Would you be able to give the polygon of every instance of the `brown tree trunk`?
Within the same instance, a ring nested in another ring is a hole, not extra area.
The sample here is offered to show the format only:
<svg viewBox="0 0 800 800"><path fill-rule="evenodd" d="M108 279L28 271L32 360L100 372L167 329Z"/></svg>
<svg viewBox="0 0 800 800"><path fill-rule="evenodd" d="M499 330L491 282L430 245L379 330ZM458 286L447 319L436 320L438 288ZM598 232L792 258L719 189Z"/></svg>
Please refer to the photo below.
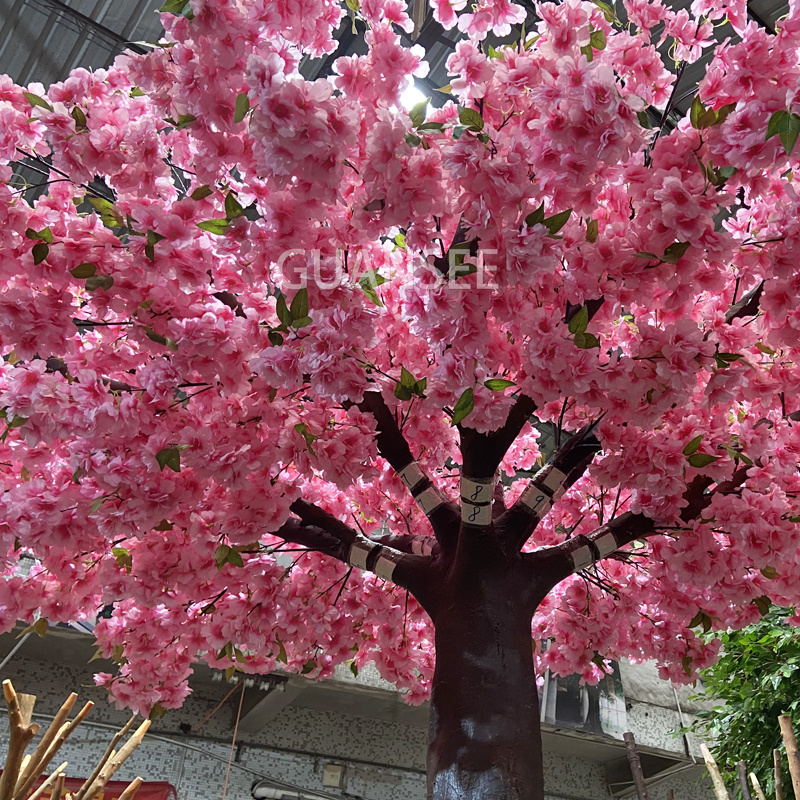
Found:
<svg viewBox="0 0 800 800"><path fill-rule="evenodd" d="M521 602L513 567L494 570L484 562L483 569L463 569L461 579L450 577L441 588L434 613L436 653L436 665L432 690L430 733L428 755L428 799L434 800L543 800L543 778L538 695L533 663L531 632L532 609L528 602Z"/></svg>

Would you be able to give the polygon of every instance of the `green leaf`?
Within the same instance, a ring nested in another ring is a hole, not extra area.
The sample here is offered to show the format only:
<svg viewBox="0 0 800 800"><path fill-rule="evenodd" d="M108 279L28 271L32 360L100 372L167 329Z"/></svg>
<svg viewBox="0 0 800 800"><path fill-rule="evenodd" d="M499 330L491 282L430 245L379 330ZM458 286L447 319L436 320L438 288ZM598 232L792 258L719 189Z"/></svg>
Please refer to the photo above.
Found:
<svg viewBox="0 0 800 800"><path fill-rule="evenodd" d="M292 326L297 329L304 327L312 323L313 319L309 316L305 316L300 318L293 321Z"/></svg>
<svg viewBox="0 0 800 800"><path fill-rule="evenodd" d="M170 447L159 450L156 454L156 460L162 472L166 467L175 472L180 472L181 467L180 462L180 450L176 447Z"/></svg>
<svg viewBox="0 0 800 800"><path fill-rule="evenodd" d="M717 125L722 124L726 120L729 115L736 107L736 103L731 103L723 106L716 111L716 120L714 124Z"/></svg>
<svg viewBox="0 0 800 800"><path fill-rule="evenodd" d="M772 566L768 566L761 568L760 573L766 578L771 580L779 577L778 571Z"/></svg>
<svg viewBox="0 0 800 800"><path fill-rule="evenodd" d="M234 194L229 191L225 198L224 206L226 214L226 218L229 222L244 215L244 209L238 201Z"/></svg>
<svg viewBox="0 0 800 800"><path fill-rule="evenodd" d="M682 452L684 456L689 456L697 452L705 435L701 434L694 438L684 447Z"/></svg>
<svg viewBox="0 0 800 800"><path fill-rule="evenodd" d="M71 111L71 115L76 124L76 128L79 129L83 128L84 130L87 126L87 121L86 117L84 113L79 107L75 106Z"/></svg>
<svg viewBox="0 0 800 800"><path fill-rule="evenodd" d="M698 129L700 117L704 114L705 108L697 95L696 94L690 109L690 122L693 128Z"/></svg>
<svg viewBox="0 0 800 800"><path fill-rule="evenodd" d="M697 468L702 468L711 464L720 458L709 454L696 452L688 457L688 461L691 466Z"/></svg>
<svg viewBox="0 0 800 800"><path fill-rule="evenodd" d="M474 131L481 131L484 126L484 121L480 113L476 110L464 107L459 107L459 120L461 124Z"/></svg>
<svg viewBox="0 0 800 800"><path fill-rule="evenodd" d="M148 244L153 245L166 238L165 236L158 233L152 230L148 230L146 233L146 240Z"/></svg>
<svg viewBox="0 0 800 800"><path fill-rule="evenodd" d="M176 15L180 15L188 3L188 0L169 0L158 10L162 13L168 13Z"/></svg>
<svg viewBox="0 0 800 800"><path fill-rule="evenodd" d="M429 133L442 132L445 127L444 123L438 122L425 122L417 127L418 133Z"/></svg>
<svg viewBox="0 0 800 800"><path fill-rule="evenodd" d="M234 123L241 123L244 119L250 109L250 106L248 96L246 92L242 92L236 96L234 115Z"/></svg>
<svg viewBox="0 0 800 800"><path fill-rule="evenodd" d="M653 127L648 114L646 111L638 111L637 114L637 118L640 125L642 127L649 130Z"/></svg>
<svg viewBox="0 0 800 800"><path fill-rule="evenodd" d="M107 291L111 289L114 283L114 277L109 275L101 276L95 275L86 279L85 286L86 290L90 292L96 291L100 289Z"/></svg>
<svg viewBox="0 0 800 800"><path fill-rule="evenodd" d="M135 87L130 90L129 95L132 98L145 96L145 92L141 89L137 87Z"/></svg>
<svg viewBox="0 0 800 800"><path fill-rule="evenodd" d="M304 438L307 448L311 455L315 455L315 453L312 446L314 441L319 438L318 436L309 431L306 423L298 423L293 428Z"/></svg>
<svg viewBox="0 0 800 800"><path fill-rule="evenodd" d="M452 85L448 84L443 86L436 89L438 92L446 94L451 94L452 90L451 86Z"/></svg>
<svg viewBox="0 0 800 800"><path fill-rule="evenodd" d="M35 241L42 241L49 244L53 242L52 230L48 227L38 231L31 228L26 229L25 234L28 239Z"/></svg>
<svg viewBox="0 0 800 800"><path fill-rule="evenodd" d="M506 379L498 378L494 378L484 381L484 386L492 391L502 391L505 389L516 385L515 382Z"/></svg>
<svg viewBox="0 0 800 800"><path fill-rule="evenodd" d="M95 498L92 502L90 506L90 513L96 513L106 500L107 498L104 496L100 496L102 497Z"/></svg>
<svg viewBox="0 0 800 800"><path fill-rule="evenodd" d="M540 206L526 216L525 221L527 227L531 228L538 224L542 224L545 218L544 207L544 202L542 202Z"/></svg>
<svg viewBox="0 0 800 800"><path fill-rule="evenodd" d="M409 114L412 123L412 127L416 128L425 122L426 110L431 98L427 97L422 101L413 106Z"/></svg>
<svg viewBox="0 0 800 800"><path fill-rule="evenodd" d="M301 674L307 674L314 670L317 666L315 661L312 659L306 662L303 666L301 670Z"/></svg>
<svg viewBox="0 0 800 800"><path fill-rule="evenodd" d="M54 110L51 104L43 98L31 92L23 91L23 95L32 107L41 107L51 112Z"/></svg>
<svg viewBox="0 0 800 800"><path fill-rule="evenodd" d="M586 237L586 241L592 243L596 242L599 234L599 221L596 219L592 219L587 222Z"/></svg>
<svg viewBox="0 0 800 800"><path fill-rule="evenodd" d="M412 388L416 382L416 380L412 373L409 372L405 367L401 367L401 371L400 384L405 387Z"/></svg>
<svg viewBox="0 0 800 800"><path fill-rule="evenodd" d="M606 34L601 30L594 30L590 35L590 43L591 47L597 50L605 50L607 43Z"/></svg>
<svg viewBox="0 0 800 800"><path fill-rule="evenodd" d="M413 395L413 392L411 388L407 386L405 386L398 382L395 386L394 391L394 396L403 401L407 401L411 399Z"/></svg>
<svg viewBox="0 0 800 800"><path fill-rule="evenodd" d="M297 292L291 302L290 309L290 313L294 321L295 320L306 317L309 315L308 289L304 287Z"/></svg>
<svg viewBox="0 0 800 800"><path fill-rule="evenodd" d="M151 327L147 327L144 329L147 337L152 341L160 345L165 346L174 351L177 351L177 342L170 338L157 333Z"/></svg>
<svg viewBox="0 0 800 800"><path fill-rule="evenodd" d="M768 614L772 604L770 599L767 595L763 595L754 599L752 603L756 605L758 609L762 616Z"/></svg>
<svg viewBox="0 0 800 800"><path fill-rule="evenodd" d="M49 245L45 242L41 241L33 246L32 251L34 264L37 265L44 261L49 254Z"/></svg>
<svg viewBox="0 0 800 800"><path fill-rule="evenodd" d="M774 113L770 118L767 129L766 140L778 135L786 153L790 155L800 134L800 116L785 110Z"/></svg>
<svg viewBox="0 0 800 800"><path fill-rule="evenodd" d="M600 348L600 343L595 335L587 332L577 332L575 335L573 340L576 346L581 349L585 349Z"/></svg>
<svg viewBox="0 0 800 800"><path fill-rule="evenodd" d="M190 196L194 201L199 201L207 197L212 195L214 191L209 185L202 185L193 191Z"/></svg>
<svg viewBox="0 0 800 800"><path fill-rule="evenodd" d="M587 45L580 47L580 53L586 57L587 62L591 63L594 58L594 52L591 44L587 44Z"/></svg>
<svg viewBox="0 0 800 800"><path fill-rule="evenodd" d="M69 272L77 279L86 279L94 276L96 272L96 265L89 263L81 263Z"/></svg>
<svg viewBox="0 0 800 800"><path fill-rule="evenodd" d="M405 133L404 138L408 145L412 147L416 147L420 145L422 141L420 137L410 133Z"/></svg>
<svg viewBox="0 0 800 800"><path fill-rule="evenodd" d="M119 216L112 202L102 197L88 197L87 200L100 214L104 215Z"/></svg>
<svg viewBox="0 0 800 800"><path fill-rule="evenodd" d="M288 659L286 651L284 646L280 639L277 636L276 639L279 649L278 655L276 657L276 661L283 663L287 663Z"/></svg>
<svg viewBox="0 0 800 800"><path fill-rule="evenodd" d="M197 227L207 232L217 235L224 235L228 229L229 225L228 219L211 219L197 224Z"/></svg>
<svg viewBox="0 0 800 800"><path fill-rule="evenodd" d="M589 316L588 307L584 305L578 311L570 320L568 324L569 332L573 334L584 333L587 329L589 321Z"/></svg>
<svg viewBox="0 0 800 800"><path fill-rule="evenodd" d="M366 295L376 306L383 307L383 303L377 293L376 287L387 282L386 278L380 275L375 269L371 269L364 274L359 280L359 284ZM400 233L395 238L396 244L401 236L403 244L397 246L405 246L405 240Z"/></svg>
<svg viewBox="0 0 800 800"><path fill-rule="evenodd" d="M474 408L474 393L473 388L467 388L460 396L453 410L453 416L451 421L451 425L455 426L465 419L471 413Z"/></svg>
<svg viewBox="0 0 800 800"><path fill-rule="evenodd" d="M287 305L285 296L281 293L277 295L276 308L276 313L280 321L283 325L290 326L293 319Z"/></svg>
<svg viewBox="0 0 800 800"><path fill-rule="evenodd" d="M742 354L732 353L716 353L714 357L718 368L721 369L727 368L730 364L743 358Z"/></svg>
<svg viewBox="0 0 800 800"><path fill-rule="evenodd" d="M676 264L679 260L686 252L691 245L689 242L675 242L667 247L661 260L667 263Z"/></svg>
<svg viewBox="0 0 800 800"><path fill-rule="evenodd" d="M348 9L356 14L360 9L360 4L359 0L345 0Z"/></svg>
<svg viewBox="0 0 800 800"><path fill-rule="evenodd" d="M692 675L692 666L693 660L692 656L685 656L682 660L682 667L684 671L687 675Z"/></svg>
<svg viewBox="0 0 800 800"><path fill-rule="evenodd" d="M608 22L613 24L616 20L616 16L614 11L612 7L607 3L602 0L591 0L603 12L604 16Z"/></svg>
<svg viewBox="0 0 800 800"><path fill-rule="evenodd" d="M544 219L543 223L547 228L550 236L555 235L558 231L562 229L569 219L573 210L571 208L558 213L548 218Z"/></svg>
<svg viewBox="0 0 800 800"><path fill-rule="evenodd" d="M635 257L639 258L643 258L653 260L660 260L656 254L646 251L641 251L634 253Z"/></svg>

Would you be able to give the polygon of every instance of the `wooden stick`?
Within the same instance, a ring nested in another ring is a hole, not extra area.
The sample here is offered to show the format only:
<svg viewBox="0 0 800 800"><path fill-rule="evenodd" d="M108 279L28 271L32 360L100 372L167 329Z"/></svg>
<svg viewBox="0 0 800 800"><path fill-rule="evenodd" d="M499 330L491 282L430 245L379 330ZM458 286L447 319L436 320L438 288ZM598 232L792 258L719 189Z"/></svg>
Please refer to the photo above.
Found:
<svg viewBox="0 0 800 800"><path fill-rule="evenodd" d="M62 725L58 732L54 741L52 742L37 768L40 774L45 770L52 759L72 732L82 721L93 707L94 703L90 701L86 703L76 717L72 721Z"/></svg>
<svg viewBox="0 0 800 800"><path fill-rule="evenodd" d="M140 744L151 723L150 720L145 720L118 753L112 754L103 768L85 792L83 796L86 798L93 798L98 791L104 788L106 784L114 774L131 754Z"/></svg>
<svg viewBox="0 0 800 800"><path fill-rule="evenodd" d="M774 774L774 783L776 800L783 800L782 793L782 776L781 753L780 749L774 749L773 752Z"/></svg>
<svg viewBox="0 0 800 800"><path fill-rule="evenodd" d="M708 771L711 777L715 794L718 800L730 800L727 790L717 765L713 757L705 744L701 742L700 747Z"/></svg>
<svg viewBox="0 0 800 800"><path fill-rule="evenodd" d="M0 779L0 800L11 800L26 748L33 737L38 731L40 726L35 724L31 724L31 718L35 702L35 696L16 693L10 680L5 680L2 684L4 696L6 701L10 728L10 736L4 770Z"/></svg>
<svg viewBox="0 0 800 800"><path fill-rule="evenodd" d="M630 732L626 732L623 737L626 745L626 751L637 796L638 800L648 800L647 790L640 759L636 746L634 735Z"/></svg>
<svg viewBox="0 0 800 800"><path fill-rule="evenodd" d="M744 760L737 761L737 772L743 800L752 800L752 797L750 793L747 778L747 771L746 764Z"/></svg>
<svg viewBox="0 0 800 800"><path fill-rule="evenodd" d="M115 734L101 759L97 764L89 777L81 786L77 792L72 796L71 800L83 800L89 788L95 780L107 762L115 753L115 749L120 741L127 735L136 720L135 714L122 729Z"/></svg>
<svg viewBox="0 0 800 800"><path fill-rule="evenodd" d="M785 747L794 793L796 798L800 798L800 756L798 755L797 744L790 718L785 715L780 715L778 719Z"/></svg>
<svg viewBox="0 0 800 800"><path fill-rule="evenodd" d="M672 789L668 789L666 795L666 800L674 800L674 790Z"/></svg>
<svg viewBox="0 0 800 800"><path fill-rule="evenodd" d="M27 794L46 766L44 759L52 742L53 742L62 726L67 719L77 697L77 693L72 693L58 711L27 764L22 769L14 790L14 800L22 800Z"/></svg>
<svg viewBox="0 0 800 800"><path fill-rule="evenodd" d="M129 785L120 796L117 800L131 800L137 792L143 781L142 777L136 777Z"/></svg>
<svg viewBox="0 0 800 800"><path fill-rule="evenodd" d="M57 769L52 772L50 776L42 783L28 799L29 800L38 800L50 786L54 784L59 775L63 774L63 770L67 767L67 762L63 762Z"/></svg>
<svg viewBox="0 0 800 800"><path fill-rule="evenodd" d="M54 787L53 792L51 796L51 800L61 800L64 788L65 776L63 772L59 772Z"/></svg>
<svg viewBox="0 0 800 800"><path fill-rule="evenodd" d="M749 775L753 788L757 796L758 800L766 800L763 790L757 777L752 771Z"/></svg>

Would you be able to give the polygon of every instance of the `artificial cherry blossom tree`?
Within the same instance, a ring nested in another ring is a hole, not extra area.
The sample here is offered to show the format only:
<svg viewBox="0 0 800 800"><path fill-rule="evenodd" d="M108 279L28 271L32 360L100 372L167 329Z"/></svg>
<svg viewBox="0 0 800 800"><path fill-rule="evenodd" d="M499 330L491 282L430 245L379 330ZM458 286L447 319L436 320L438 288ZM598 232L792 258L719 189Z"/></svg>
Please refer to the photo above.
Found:
<svg viewBox="0 0 800 800"><path fill-rule="evenodd" d="M464 33L447 63L452 77L444 107L401 108L400 96L427 68L401 1L169 0L163 16L167 40L144 56L121 56L110 70L78 71L46 90L0 78L0 320L2 436L2 624L94 618L101 653L119 662L119 674L97 676L116 702L143 712L181 705L194 661L263 674L278 667L323 678L344 661L355 671L370 660L415 703L432 696L428 794L435 798L542 798L536 675L546 668L598 680L611 657L656 658L663 677L686 682L717 653L695 630L749 624L773 601L789 607L799 602L800 200L794 186L800 79L800 6L793 4L775 36L747 21L744 0L695 0L689 13L647 1L541 3L537 30L519 33L524 11L506 0L431 0L434 18ZM718 45L689 116L670 132L647 122L673 105L676 71L713 46L712 28L726 18L743 41ZM334 50L333 32L347 13L368 52L337 59L330 78L304 81L297 65ZM507 37L508 46L488 48L487 31ZM38 200L19 176L37 173Z"/></svg>

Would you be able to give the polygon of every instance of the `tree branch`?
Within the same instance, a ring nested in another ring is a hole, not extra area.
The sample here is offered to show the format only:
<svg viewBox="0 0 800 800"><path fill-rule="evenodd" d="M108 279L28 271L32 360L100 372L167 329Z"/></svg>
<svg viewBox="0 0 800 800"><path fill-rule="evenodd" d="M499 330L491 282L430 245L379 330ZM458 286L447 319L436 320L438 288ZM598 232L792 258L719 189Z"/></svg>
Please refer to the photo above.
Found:
<svg viewBox="0 0 800 800"><path fill-rule="evenodd" d="M601 449L601 444L594 434L595 423L585 427L569 439L557 452L551 462L536 474L518 500L498 521L499 535L507 552L520 551L541 520L560 496L582 477L594 457Z"/></svg>
<svg viewBox="0 0 800 800"><path fill-rule="evenodd" d="M332 557L344 563L375 574L414 592L424 581L428 574L431 559L428 553L413 554L413 549L406 553L380 541L369 539L315 504L299 499L290 506L291 511L300 519L291 518L272 535ZM391 537L395 539L413 539L425 537Z"/></svg>
<svg viewBox="0 0 800 800"><path fill-rule="evenodd" d="M462 474L470 478L489 479L493 477L503 458L508 450L536 410L535 401L524 395L519 395L515 403L510 410L506 422L501 428L485 434L464 426L458 425L461 441L462 465Z"/></svg>
<svg viewBox="0 0 800 800"><path fill-rule="evenodd" d="M398 475L430 522L437 540L444 546L454 546L457 538L459 519L458 511L453 503L440 492L430 478L414 460L408 443L400 430L393 414L386 404L380 391L365 392L362 402L357 405L360 410L372 414L377 423L377 432L376 441L380 455L387 460Z"/></svg>
<svg viewBox="0 0 800 800"><path fill-rule="evenodd" d="M558 568L563 573L559 579L588 567L634 541L662 532L664 528L645 515L626 512L588 534L576 536L554 547L565 557ZM749 466L742 466L736 470L730 480L719 483L711 493L706 490L713 484L713 479L702 475L695 478L687 488L683 496L687 503L680 515L682 522L689 522L698 518L711 503L714 496L727 494L738 490L746 480ZM536 556L536 552L527 555Z"/></svg>

